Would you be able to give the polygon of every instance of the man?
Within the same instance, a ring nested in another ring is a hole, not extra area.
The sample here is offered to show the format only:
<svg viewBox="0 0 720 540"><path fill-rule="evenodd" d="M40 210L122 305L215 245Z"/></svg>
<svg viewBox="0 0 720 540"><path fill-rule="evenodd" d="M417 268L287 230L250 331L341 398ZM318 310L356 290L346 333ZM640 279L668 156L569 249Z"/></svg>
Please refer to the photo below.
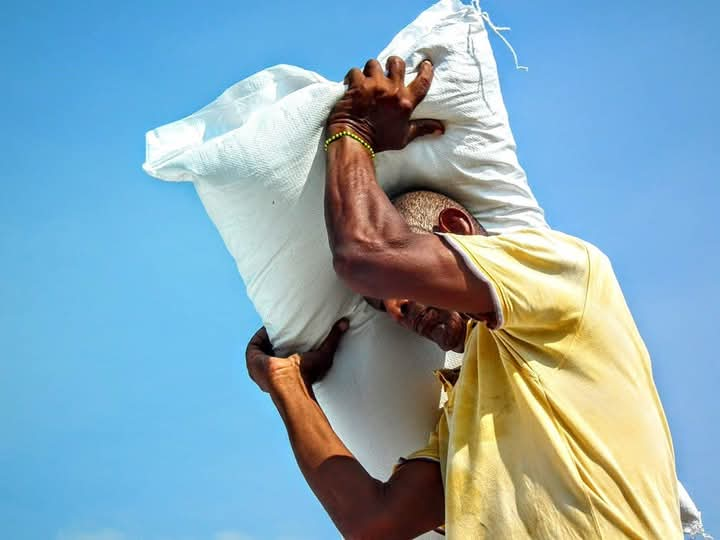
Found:
<svg viewBox="0 0 720 540"><path fill-rule="evenodd" d="M326 372L347 321L339 321L318 351L277 359L262 329L251 341L247 354L249 374L273 399L285 423L299 465L308 482L343 535L348 538L410 538L443 525L450 538L681 538L672 441L652 377L649 356L634 324L607 258L596 247L553 230L528 229L490 237L460 205L428 194L411 194L392 205L375 180L371 151L399 150L418 136L443 133L438 121L408 119L431 85L432 64L424 61L415 80L405 87L403 60L392 56L384 69L372 59L362 71L352 69L346 79L349 88L328 119L328 161L325 200L327 230L336 272L351 287L404 326L434 341L445 350L465 350L458 382L440 373L449 397L427 446L404 459L387 482L372 479L337 437L313 397L311 384ZM403 216L417 220L409 225ZM420 207L425 214L417 223Z"/></svg>

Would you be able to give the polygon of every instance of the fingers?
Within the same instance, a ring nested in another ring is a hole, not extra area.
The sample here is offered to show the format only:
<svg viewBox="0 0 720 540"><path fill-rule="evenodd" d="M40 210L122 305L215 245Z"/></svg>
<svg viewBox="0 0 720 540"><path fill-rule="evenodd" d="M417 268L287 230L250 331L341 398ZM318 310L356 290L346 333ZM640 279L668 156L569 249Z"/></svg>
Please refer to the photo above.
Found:
<svg viewBox="0 0 720 540"><path fill-rule="evenodd" d="M397 83L403 84L404 82L405 70L406 66L404 60L397 56L391 56L387 59L386 66L387 76L393 81Z"/></svg>
<svg viewBox="0 0 720 540"><path fill-rule="evenodd" d="M265 343L269 343L269 337L266 328L263 326L255 332L250 341L250 344L257 345L255 346L260 346Z"/></svg>
<svg viewBox="0 0 720 540"><path fill-rule="evenodd" d="M351 68L346 75L344 80L345 84L349 87L353 87L361 85L365 78L362 72L357 68Z"/></svg>
<svg viewBox="0 0 720 540"><path fill-rule="evenodd" d="M272 346L267 332L265 327L261 327L252 337L246 349L246 356L248 359L253 358L262 358L274 354Z"/></svg>
<svg viewBox="0 0 720 540"><path fill-rule="evenodd" d="M407 86L413 98L414 106L417 106L424 98L429 90L433 77L433 64L428 60L423 60L420 64L417 77Z"/></svg>
<svg viewBox="0 0 720 540"><path fill-rule="evenodd" d="M246 365L250 378L256 382L262 388L266 391L261 384L263 367L264 367L269 355L264 352L270 345L269 338L266 330L263 326L253 335L246 349Z"/></svg>
<svg viewBox="0 0 720 540"><path fill-rule="evenodd" d="M342 337L349 327L349 323L347 319L341 319L334 325L329 334L320 346L318 350L331 355L335 353Z"/></svg>
<svg viewBox="0 0 720 540"><path fill-rule="evenodd" d="M363 73L366 77L373 77L384 76L384 73L380 64L376 59L371 59L366 62Z"/></svg>
<svg viewBox="0 0 720 540"><path fill-rule="evenodd" d="M444 133L444 126L441 121L430 119L418 119L410 122L408 134L408 143L418 137L434 134L435 135L439 135Z"/></svg>

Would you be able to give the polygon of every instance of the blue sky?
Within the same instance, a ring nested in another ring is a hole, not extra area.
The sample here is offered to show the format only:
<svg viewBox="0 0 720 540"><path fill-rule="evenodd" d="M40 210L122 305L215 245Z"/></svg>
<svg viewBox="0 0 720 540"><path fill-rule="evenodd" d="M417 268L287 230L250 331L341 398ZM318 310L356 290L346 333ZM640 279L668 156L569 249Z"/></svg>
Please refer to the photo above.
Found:
<svg viewBox="0 0 720 540"><path fill-rule="evenodd" d="M195 111L237 80L275 63L294 63L335 79L381 50L394 34L431 2L424 1L302 2L157 1L153 2L22 2L4 1L0 29L0 116L5 127L0 134L0 538L11 540L300 540L338 537L295 467L281 424L269 400L246 379L243 354L246 341L259 324L231 259L190 186L160 183L142 173L145 131ZM655 376L674 437L679 475L703 511L708 530L720 535L720 470L717 463L720 370L715 340L720 313L717 224L720 113L717 106L720 5L713 1L638 1L615 5L572 1L488 0L485 4L496 23L512 25L510 37L529 73L514 72L511 55L493 38L508 109L528 178L552 225L595 243L610 256L653 359Z"/></svg>

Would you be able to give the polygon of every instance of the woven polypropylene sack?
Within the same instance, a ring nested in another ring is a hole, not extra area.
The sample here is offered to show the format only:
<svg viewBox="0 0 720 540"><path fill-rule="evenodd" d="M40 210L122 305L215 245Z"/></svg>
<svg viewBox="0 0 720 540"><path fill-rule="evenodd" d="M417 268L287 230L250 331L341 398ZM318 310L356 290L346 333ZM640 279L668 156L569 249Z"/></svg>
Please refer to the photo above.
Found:
<svg viewBox="0 0 720 540"><path fill-rule="evenodd" d="M188 117L147 133L146 172L163 180L191 181L235 261L249 295L279 354L309 349L320 343L333 323L342 316L349 317L352 326L338 351L333 369L315 391L334 428L373 475L387 476L397 458L423 445L433 425L440 392L431 371L443 365L444 355L435 345L395 325L387 316L373 311L338 279L333 270L323 216L325 157L322 147L326 119L345 86L297 67L282 65L262 71L228 89L214 102ZM437 118L447 125L444 136L419 139L401 151L378 154L376 161L378 181L391 194L418 187L444 192L466 206L491 233L527 226L545 227L545 221L518 162L499 86L495 62L480 12L455 0L444 0L426 10L397 36L378 57L381 62L394 53L407 61L407 82L415 78L417 66L426 57L433 61L436 73L429 93L414 113L415 118Z"/></svg>
<svg viewBox="0 0 720 540"><path fill-rule="evenodd" d="M334 275L324 227L322 201L326 158L321 148L326 118L345 88L314 73L290 66L278 66L262 71L230 88L217 100L191 116L147 133L147 172L164 180L191 180L235 260L251 298L279 350L316 346L339 315L351 315L360 302ZM407 59L408 81L414 79L417 66L427 56L435 63L435 77L428 95L413 116L440 119L446 123L446 135L413 142L404 151L382 153L375 160L380 185L393 194L419 186L444 192L471 210L491 233L523 226L545 226L543 215L527 185L524 172L519 165L500 92L495 64L480 13L456 1L445 0L425 11L393 40L379 56L382 63L392 53Z"/></svg>

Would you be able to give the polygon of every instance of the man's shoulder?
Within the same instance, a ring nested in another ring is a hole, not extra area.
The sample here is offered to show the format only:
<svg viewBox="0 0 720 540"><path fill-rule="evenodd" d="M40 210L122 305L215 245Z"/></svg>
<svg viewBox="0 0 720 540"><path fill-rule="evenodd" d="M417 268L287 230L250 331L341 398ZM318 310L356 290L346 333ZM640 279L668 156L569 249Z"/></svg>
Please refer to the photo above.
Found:
<svg viewBox="0 0 720 540"><path fill-rule="evenodd" d="M547 227L523 227L510 230L495 234L490 235L490 238L497 238L509 240L519 243L535 243L558 244L567 244L579 246L591 245L590 243L576 236L554 229Z"/></svg>
<svg viewBox="0 0 720 540"><path fill-rule="evenodd" d="M472 248L473 244L480 246L488 245L511 252L517 258L522 259L527 257L544 260L548 263L569 264L584 266L587 261L589 251L600 251L595 247L582 239L554 229L533 227L535 228L519 228L496 234L491 235L483 240L482 237L468 237L468 247Z"/></svg>
<svg viewBox="0 0 720 540"><path fill-rule="evenodd" d="M583 251L585 260L584 265L586 270L585 274L586 284L587 291L602 289L606 292L610 290L620 291L620 285L617 279L610 257L599 247L590 241L562 232L548 229L534 234L538 234L547 238L551 238L555 241L566 246L575 246L575 249Z"/></svg>
<svg viewBox="0 0 720 540"><path fill-rule="evenodd" d="M551 250L561 256L568 256L573 258L582 257L586 258L589 265L594 266L599 265L611 267L610 259L601 248L589 241L574 235L550 228L522 228L495 235L500 241L511 242L520 246L542 250Z"/></svg>
<svg viewBox="0 0 720 540"><path fill-rule="evenodd" d="M493 261L508 271L530 269L553 274L568 276L574 275L575 279L589 270L589 251L600 252L594 246L576 237L548 228L516 228L487 236L479 235L462 235L442 234L448 244L463 255L466 260L474 260L482 266L485 262Z"/></svg>

